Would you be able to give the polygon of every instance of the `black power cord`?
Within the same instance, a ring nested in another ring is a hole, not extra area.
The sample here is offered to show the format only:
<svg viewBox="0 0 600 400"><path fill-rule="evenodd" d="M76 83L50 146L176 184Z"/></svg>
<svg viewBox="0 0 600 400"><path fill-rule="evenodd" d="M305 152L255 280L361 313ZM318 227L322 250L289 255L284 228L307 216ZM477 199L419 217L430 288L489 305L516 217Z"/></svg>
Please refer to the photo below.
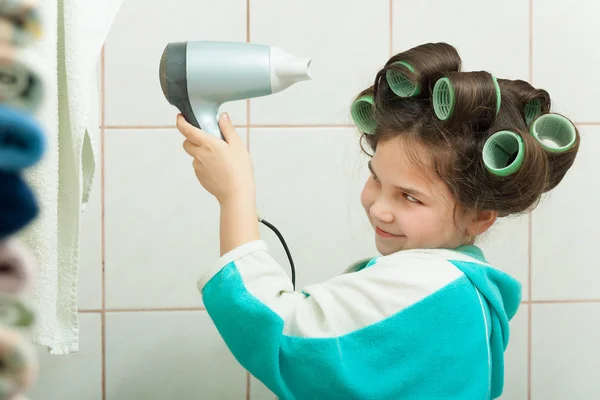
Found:
<svg viewBox="0 0 600 400"><path fill-rule="evenodd" d="M282 235L276 227L267 221L263 218L260 218L260 222L272 230L277 236L280 240L283 246L289 261L291 269L291 273L292 277L291 278L294 290L295 290L295 282L296 276L294 263L291 254L287 245Z"/></svg>

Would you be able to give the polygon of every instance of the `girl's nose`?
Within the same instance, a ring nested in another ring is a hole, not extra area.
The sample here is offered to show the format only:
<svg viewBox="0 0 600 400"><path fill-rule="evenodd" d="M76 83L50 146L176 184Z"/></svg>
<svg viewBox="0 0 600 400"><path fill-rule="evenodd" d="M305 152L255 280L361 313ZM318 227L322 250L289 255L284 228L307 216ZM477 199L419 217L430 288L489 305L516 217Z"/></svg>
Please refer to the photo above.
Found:
<svg viewBox="0 0 600 400"><path fill-rule="evenodd" d="M370 208L369 212L373 218L386 223L390 223L394 221L394 215L389 204L383 199L379 198L374 202Z"/></svg>

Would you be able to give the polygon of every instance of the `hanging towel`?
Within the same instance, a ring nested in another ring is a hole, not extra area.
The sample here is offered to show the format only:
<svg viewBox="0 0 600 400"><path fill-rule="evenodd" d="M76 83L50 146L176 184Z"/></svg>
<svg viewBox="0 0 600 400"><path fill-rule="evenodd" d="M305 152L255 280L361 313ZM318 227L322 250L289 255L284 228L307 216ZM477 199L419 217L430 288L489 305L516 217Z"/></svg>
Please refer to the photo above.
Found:
<svg viewBox="0 0 600 400"><path fill-rule="evenodd" d="M47 150L42 160L30 175L32 184L36 190L43 212L22 238L35 255L38 266L38 275L30 297L37 314L37 321L33 333L33 340L37 343L48 347L51 354L67 354L78 351L79 341L79 331L77 309L77 283L79 260L80 215L87 203L92 185L97 157L94 142L100 125L96 69L101 50L111 25L123 0L45 0L39 5L45 37L37 44L39 53L43 55L54 79L47 87L57 87L58 97L51 96L41 107L39 116L49 136Z"/></svg>
<svg viewBox="0 0 600 400"><path fill-rule="evenodd" d="M33 192L18 172L9 172L0 170L0 239L6 238L18 232L26 227L39 213L39 208L37 200Z"/></svg>
<svg viewBox="0 0 600 400"><path fill-rule="evenodd" d="M33 0L0 0L0 41L7 41L16 45L24 45L40 38L42 30L40 22L40 16L37 7L37 1Z"/></svg>
<svg viewBox="0 0 600 400"><path fill-rule="evenodd" d="M38 162L42 156L45 149L45 134L38 122L30 114L8 106L0 104L0 170L9 171L19 171L32 166Z"/></svg>

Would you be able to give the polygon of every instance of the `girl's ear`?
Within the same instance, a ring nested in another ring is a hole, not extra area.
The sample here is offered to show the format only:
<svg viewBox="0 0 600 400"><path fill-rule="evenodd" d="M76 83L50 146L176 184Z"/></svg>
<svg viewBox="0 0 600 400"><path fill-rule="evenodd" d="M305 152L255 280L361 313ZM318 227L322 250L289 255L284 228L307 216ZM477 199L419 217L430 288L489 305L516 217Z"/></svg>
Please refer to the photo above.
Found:
<svg viewBox="0 0 600 400"><path fill-rule="evenodd" d="M482 234L488 230L494 223L498 217L498 212L490 210L486 210L482 211L478 211L473 218L469 223L467 227L467 231L470 235L475 236Z"/></svg>

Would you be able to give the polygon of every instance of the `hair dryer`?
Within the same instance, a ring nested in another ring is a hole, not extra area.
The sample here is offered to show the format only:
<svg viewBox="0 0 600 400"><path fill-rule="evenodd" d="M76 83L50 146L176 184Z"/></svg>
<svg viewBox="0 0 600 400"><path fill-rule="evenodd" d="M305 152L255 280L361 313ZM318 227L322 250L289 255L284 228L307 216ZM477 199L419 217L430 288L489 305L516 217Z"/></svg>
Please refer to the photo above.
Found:
<svg viewBox="0 0 600 400"><path fill-rule="evenodd" d="M187 41L167 44L161 58L159 71L161 88L168 102L179 109L188 122L204 131L222 138L218 123L218 114L220 106L225 102L264 96L279 92L300 81L312 79L309 69L312 59L295 57L278 48L259 44L210 41Z"/></svg>

